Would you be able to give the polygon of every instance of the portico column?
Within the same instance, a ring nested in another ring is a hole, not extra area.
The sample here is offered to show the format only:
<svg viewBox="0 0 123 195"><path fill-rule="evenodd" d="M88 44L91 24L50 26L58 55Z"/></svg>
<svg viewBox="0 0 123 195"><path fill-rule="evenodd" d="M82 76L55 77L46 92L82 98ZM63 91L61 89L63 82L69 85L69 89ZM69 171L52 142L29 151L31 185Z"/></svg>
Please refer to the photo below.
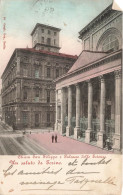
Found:
<svg viewBox="0 0 123 195"><path fill-rule="evenodd" d="M119 151L121 148L121 140L120 142L121 138L120 132L121 130L121 70L117 71L115 73L115 133L113 137L113 148L115 151Z"/></svg>
<svg viewBox="0 0 123 195"><path fill-rule="evenodd" d="M89 79L88 84L88 129L86 131L85 137L85 141L86 143L90 143L91 134L92 128L92 110L93 96L93 88L92 83Z"/></svg>
<svg viewBox="0 0 123 195"><path fill-rule="evenodd" d="M55 131L58 131L58 90L54 91L56 92L56 114L55 127Z"/></svg>
<svg viewBox="0 0 123 195"><path fill-rule="evenodd" d="M70 85L68 88L68 126L66 128L66 136L70 136L71 134L71 125L72 111L72 89Z"/></svg>
<svg viewBox="0 0 123 195"><path fill-rule="evenodd" d="M105 80L103 76L100 77L101 81L101 88L100 103L100 130L97 136L98 138L97 142L97 146L101 147L102 149L104 145L104 141L105 127L105 99L106 93L105 84Z"/></svg>
<svg viewBox="0 0 123 195"><path fill-rule="evenodd" d="M65 90L63 87L61 90L61 134L65 133L64 130L64 125L65 117L66 110L65 106L66 108L65 97Z"/></svg>
<svg viewBox="0 0 123 195"><path fill-rule="evenodd" d="M76 127L74 129L74 138L77 139L80 134L80 87L78 83L76 86Z"/></svg>

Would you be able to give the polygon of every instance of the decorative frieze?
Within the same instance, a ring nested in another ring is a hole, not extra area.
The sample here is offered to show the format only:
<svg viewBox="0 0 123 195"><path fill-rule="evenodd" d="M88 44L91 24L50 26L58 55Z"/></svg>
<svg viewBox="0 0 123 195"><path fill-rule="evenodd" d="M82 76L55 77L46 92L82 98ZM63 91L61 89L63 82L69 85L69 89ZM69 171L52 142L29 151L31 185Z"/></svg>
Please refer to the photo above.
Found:
<svg viewBox="0 0 123 195"><path fill-rule="evenodd" d="M115 79L120 79L121 77L121 69L119 70L114 71L115 77Z"/></svg>
<svg viewBox="0 0 123 195"><path fill-rule="evenodd" d="M83 39L81 40L87 39L90 35L95 33L100 30L100 31L105 27L109 28L111 26L109 26L112 21L115 20L116 22L116 18L120 16L121 14L114 10L112 12L110 9L110 13L109 11L108 16L103 16L103 20L101 16L100 21L98 18L98 22L97 22L93 25L92 21L90 24L90 25L86 31L81 33L80 31L80 37L78 37ZM104 30L106 30L105 28Z"/></svg>

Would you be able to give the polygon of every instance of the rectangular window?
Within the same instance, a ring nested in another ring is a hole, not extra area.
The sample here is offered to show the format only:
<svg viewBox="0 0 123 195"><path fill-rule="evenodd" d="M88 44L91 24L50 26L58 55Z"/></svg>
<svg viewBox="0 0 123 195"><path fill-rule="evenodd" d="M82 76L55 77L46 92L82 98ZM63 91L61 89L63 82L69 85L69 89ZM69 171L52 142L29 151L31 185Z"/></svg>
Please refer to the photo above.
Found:
<svg viewBox="0 0 123 195"><path fill-rule="evenodd" d="M48 34L50 34L50 30L48 30Z"/></svg>
<svg viewBox="0 0 123 195"><path fill-rule="evenodd" d="M47 71L47 78L50 78L50 68L48 66Z"/></svg>
<svg viewBox="0 0 123 195"><path fill-rule="evenodd" d="M24 89L23 96L23 100L27 100L27 91L28 90Z"/></svg>
<svg viewBox="0 0 123 195"><path fill-rule="evenodd" d="M56 36L56 34L58 33L54 32L54 36Z"/></svg>
<svg viewBox="0 0 123 195"><path fill-rule="evenodd" d="M24 67L23 70L23 76L26 77L28 76L28 71L26 67Z"/></svg>
<svg viewBox="0 0 123 195"><path fill-rule="evenodd" d="M59 77L59 69L56 69L56 78Z"/></svg>
<svg viewBox="0 0 123 195"><path fill-rule="evenodd" d="M51 114L47 113L47 122L50 122L50 115Z"/></svg>
<svg viewBox="0 0 123 195"><path fill-rule="evenodd" d="M47 90L47 103L51 102L50 101L50 92L51 91Z"/></svg>
<svg viewBox="0 0 123 195"><path fill-rule="evenodd" d="M44 37L42 37L42 43L44 43Z"/></svg>
<svg viewBox="0 0 123 195"><path fill-rule="evenodd" d="M35 102L39 102L39 91L40 90L36 89L35 94Z"/></svg>
<svg viewBox="0 0 123 195"><path fill-rule="evenodd" d="M35 78L39 78L39 69L35 69Z"/></svg>
<svg viewBox="0 0 123 195"><path fill-rule="evenodd" d="M42 33L44 33L44 29L42 29Z"/></svg>
<svg viewBox="0 0 123 195"><path fill-rule="evenodd" d="M47 38L47 44L50 45L51 45L51 39L49 38Z"/></svg>

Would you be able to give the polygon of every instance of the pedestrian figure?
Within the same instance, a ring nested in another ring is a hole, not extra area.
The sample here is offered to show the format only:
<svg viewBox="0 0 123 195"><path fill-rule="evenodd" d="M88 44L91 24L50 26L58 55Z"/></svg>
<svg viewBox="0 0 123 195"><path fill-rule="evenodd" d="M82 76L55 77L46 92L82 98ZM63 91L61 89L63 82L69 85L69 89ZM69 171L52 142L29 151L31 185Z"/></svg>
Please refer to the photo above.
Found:
<svg viewBox="0 0 123 195"><path fill-rule="evenodd" d="M57 133L55 136L55 141L57 144Z"/></svg>
<svg viewBox="0 0 123 195"><path fill-rule="evenodd" d="M54 135L52 135L52 144L54 141Z"/></svg>

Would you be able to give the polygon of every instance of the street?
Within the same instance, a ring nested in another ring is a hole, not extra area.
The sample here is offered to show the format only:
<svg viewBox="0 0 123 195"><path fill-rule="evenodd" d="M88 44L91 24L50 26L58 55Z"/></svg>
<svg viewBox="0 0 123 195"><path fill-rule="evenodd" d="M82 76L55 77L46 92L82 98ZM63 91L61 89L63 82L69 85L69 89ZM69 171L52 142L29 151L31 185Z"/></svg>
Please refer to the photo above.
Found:
<svg viewBox="0 0 123 195"><path fill-rule="evenodd" d="M98 147L84 143L84 142L72 139L73 138L63 136L57 133L58 139L57 143L52 143L52 137L53 133L55 135L56 133L52 131L51 132L39 129L30 130L26 130L26 132L23 136L23 130L16 131L12 132L14 131L8 127L4 124L0 122L0 155L33 155L40 154L38 155L48 154L110 154L113 152L106 150L104 150ZM30 133L31 130L31 135Z"/></svg>
<svg viewBox="0 0 123 195"><path fill-rule="evenodd" d="M45 150L45 149L38 145L34 141L30 139L26 136L19 135L13 134L8 135L8 134L6 135L1 135L0 138L0 155L26 155L28 154L32 155L37 154L43 155L41 154L49 154L49 152Z"/></svg>

